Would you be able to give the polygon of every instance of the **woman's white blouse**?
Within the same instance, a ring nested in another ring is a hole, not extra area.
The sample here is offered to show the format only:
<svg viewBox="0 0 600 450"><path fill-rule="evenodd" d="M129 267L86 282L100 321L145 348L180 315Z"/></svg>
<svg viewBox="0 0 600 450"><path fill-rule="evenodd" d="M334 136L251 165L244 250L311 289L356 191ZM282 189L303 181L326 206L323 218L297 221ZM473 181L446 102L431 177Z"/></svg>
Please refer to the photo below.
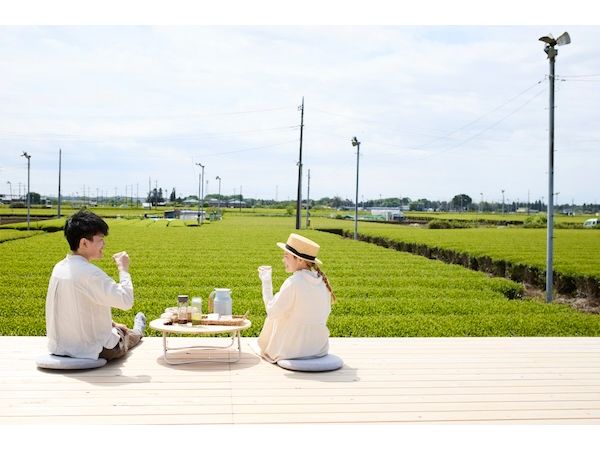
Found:
<svg viewBox="0 0 600 450"><path fill-rule="evenodd" d="M331 310L331 295L323 280L316 272L308 270L301 270L296 272L285 281L281 287L280 291L269 299L270 295L263 295L267 316L258 341L263 357L270 362L275 362L281 359L287 359L314 356L323 356L327 354L329 347L328 343L329 333L326 323Z"/></svg>

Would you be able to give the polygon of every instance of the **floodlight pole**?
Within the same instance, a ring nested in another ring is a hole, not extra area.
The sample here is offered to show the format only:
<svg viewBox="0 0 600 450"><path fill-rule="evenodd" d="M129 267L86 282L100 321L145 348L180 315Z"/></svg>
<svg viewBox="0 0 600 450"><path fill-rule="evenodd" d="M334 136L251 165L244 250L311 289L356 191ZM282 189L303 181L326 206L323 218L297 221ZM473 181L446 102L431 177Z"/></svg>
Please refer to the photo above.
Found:
<svg viewBox="0 0 600 450"><path fill-rule="evenodd" d="M31 229L30 228L30 202L31 204L30 195L30 162L31 156L27 152L23 152L22 156L27 158L27 212L27 230Z"/></svg>
<svg viewBox="0 0 600 450"><path fill-rule="evenodd" d="M550 304L553 300L553 235L554 197L553 193L554 189L554 107L555 77L555 58L558 51L552 46L548 45L545 50L548 55L550 68L549 79L549 142L548 165L548 194L547 217L547 247L546 270L546 302Z"/></svg>
<svg viewBox="0 0 600 450"><path fill-rule="evenodd" d="M548 194L547 217L547 247L546 270L546 302L551 303L553 299L553 239L554 201L554 103L555 81L555 61L558 51L554 46L567 44L571 43L569 34L565 32L555 40L552 35L543 36L539 40L546 43L544 50L548 56L549 62L549 148L548 159L549 163L548 176Z"/></svg>
<svg viewBox="0 0 600 450"><path fill-rule="evenodd" d="M360 143L355 136L352 139L352 145L357 147L357 157L356 178L356 182L355 205L354 229L354 240L358 240L358 201L359 179L359 163Z"/></svg>

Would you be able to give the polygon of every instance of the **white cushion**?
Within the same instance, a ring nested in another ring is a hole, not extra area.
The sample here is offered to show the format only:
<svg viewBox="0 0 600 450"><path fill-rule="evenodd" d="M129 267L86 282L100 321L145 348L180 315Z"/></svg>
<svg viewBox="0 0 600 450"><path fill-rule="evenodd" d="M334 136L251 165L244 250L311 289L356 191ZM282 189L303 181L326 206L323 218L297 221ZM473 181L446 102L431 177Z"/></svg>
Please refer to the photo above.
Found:
<svg viewBox="0 0 600 450"><path fill-rule="evenodd" d="M104 366L107 362L107 360L102 358L97 359L79 358L64 356L59 356L51 354L45 354L36 358L36 364L39 368L63 370L86 369L98 368Z"/></svg>
<svg viewBox="0 0 600 450"><path fill-rule="evenodd" d="M308 372L320 372L337 370L343 366L343 360L339 357L333 354L329 354L322 357L312 358L294 359L280 360L276 363L281 367L290 370Z"/></svg>

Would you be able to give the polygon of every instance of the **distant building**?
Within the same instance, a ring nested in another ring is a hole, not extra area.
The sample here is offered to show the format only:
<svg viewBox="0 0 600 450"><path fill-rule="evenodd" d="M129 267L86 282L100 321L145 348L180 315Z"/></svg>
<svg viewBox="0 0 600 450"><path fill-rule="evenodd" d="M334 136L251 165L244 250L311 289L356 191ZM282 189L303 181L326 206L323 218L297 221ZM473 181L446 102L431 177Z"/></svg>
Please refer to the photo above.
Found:
<svg viewBox="0 0 600 450"><path fill-rule="evenodd" d="M168 210L164 211L164 218L167 219L196 220L200 216L204 218L206 214L205 215L205 211L201 210L200 212L196 210L180 210L177 209L173 210Z"/></svg>
<svg viewBox="0 0 600 450"><path fill-rule="evenodd" d="M381 216L387 221L401 221L405 220L405 216L403 212L398 208L375 208L370 211L373 216Z"/></svg>

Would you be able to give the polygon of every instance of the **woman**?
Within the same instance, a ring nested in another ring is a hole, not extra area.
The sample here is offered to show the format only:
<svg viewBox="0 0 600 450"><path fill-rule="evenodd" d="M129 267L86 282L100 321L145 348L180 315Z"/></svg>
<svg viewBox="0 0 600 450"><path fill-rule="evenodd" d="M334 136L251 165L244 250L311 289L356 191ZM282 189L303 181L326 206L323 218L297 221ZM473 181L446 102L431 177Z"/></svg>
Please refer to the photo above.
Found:
<svg viewBox="0 0 600 450"><path fill-rule="evenodd" d="M335 299L331 286L319 266L322 262L316 257L320 248L318 244L302 236L291 233L286 244L276 243L284 252L283 262L286 272L292 274L283 284L279 292L273 296L272 289L271 268L263 266L259 267L259 277L262 282L262 290L267 316L258 341L261 357L274 364L277 360L323 356L327 354L329 347L328 343L329 333L326 323L331 310L331 304Z"/></svg>

